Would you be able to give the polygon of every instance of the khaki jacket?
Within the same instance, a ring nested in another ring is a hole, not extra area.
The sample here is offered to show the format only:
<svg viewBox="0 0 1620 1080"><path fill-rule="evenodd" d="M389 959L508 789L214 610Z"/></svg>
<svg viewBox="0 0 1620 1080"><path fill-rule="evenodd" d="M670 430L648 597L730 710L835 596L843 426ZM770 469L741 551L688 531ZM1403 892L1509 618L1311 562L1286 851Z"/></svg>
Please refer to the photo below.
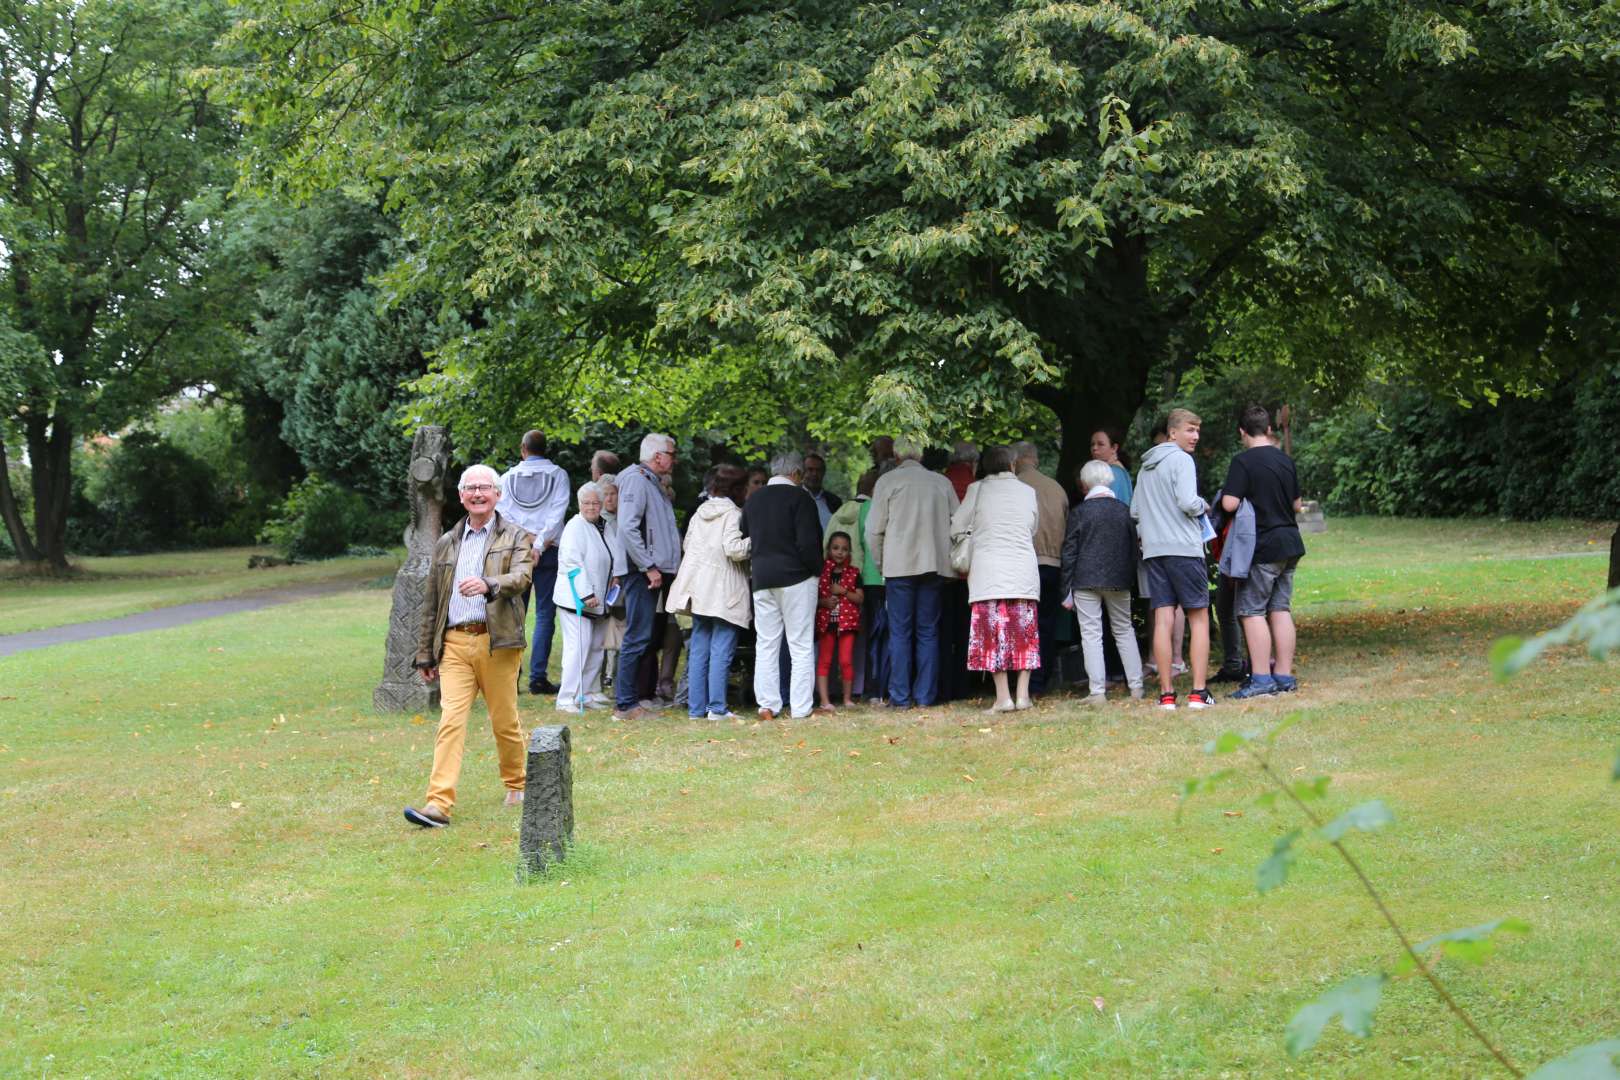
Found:
<svg viewBox="0 0 1620 1080"><path fill-rule="evenodd" d="M681 563L666 602L669 611L719 618L745 629L751 623L751 597L747 562L751 549L751 539L740 534L741 511L730 498L716 497L704 501L693 514L688 524Z"/></svg>
<svg viewBox="0 0 1620 1080"><path fill-rule="evenodd" d="M873 493L866 526L868 554L886 579L933 573L954 578L949 559L951 516L960 504L953 487L944 476L924 469L916 460L906 460L878 480Z"/></svg>
<svg viewBox="0 0 1620 1080"><path fill-rule="evenodd" d="M486 621L489 632L489 649L524 648L526 603L534 561L533 535L495 513L492 518L491 534L484 556L483 579L486 586ZM427 580L415 667L436 667L442 657L449 602L455 584L453 580L465 526L465 518L440 537L435 546Z"/></svg>
<svg viewBox="0 0 1620 1080"><path fill-rule="evenodd" d="M1031 465L1025 465L1016 472L1017 478L1036 491L1040 519L1034 542L1038 565L1057 567L1061 565L1062 550L1066 533L1069 504L1068 495L1060 484Z"/></svg>

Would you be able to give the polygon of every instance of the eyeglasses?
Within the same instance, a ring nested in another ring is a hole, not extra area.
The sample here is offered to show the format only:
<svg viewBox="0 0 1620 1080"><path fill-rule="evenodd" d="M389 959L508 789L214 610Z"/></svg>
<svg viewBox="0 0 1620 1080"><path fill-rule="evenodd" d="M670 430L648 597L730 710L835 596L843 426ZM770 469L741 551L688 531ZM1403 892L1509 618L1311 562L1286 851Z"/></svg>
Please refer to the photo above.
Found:
<svg viewBox="0 0 1620 1080"><path fill-rule="evenodd" d="M487 493L495 490L495 486L491 484L470 484L461 486L460 490L464 492L473 493Z"/></svg>

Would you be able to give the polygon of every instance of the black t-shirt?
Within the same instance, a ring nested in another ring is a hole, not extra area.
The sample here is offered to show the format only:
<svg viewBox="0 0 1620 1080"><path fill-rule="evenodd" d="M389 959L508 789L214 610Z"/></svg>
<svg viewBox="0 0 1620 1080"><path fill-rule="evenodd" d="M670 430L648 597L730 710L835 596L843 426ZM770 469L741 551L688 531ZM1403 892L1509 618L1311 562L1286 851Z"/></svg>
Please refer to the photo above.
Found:
<svg viewBox="0 0 1620 1080"><path fill-rule="evenodd" d="M1221 494L1247 499L1255 509L1257 535L1254 563L1277 563L1304 554L1305 550L1297 525L1293 505L1299 494L1297 475L1293 460L1281 450L1273 446L1257 446L1239 453L1231 462Z"/></svg>

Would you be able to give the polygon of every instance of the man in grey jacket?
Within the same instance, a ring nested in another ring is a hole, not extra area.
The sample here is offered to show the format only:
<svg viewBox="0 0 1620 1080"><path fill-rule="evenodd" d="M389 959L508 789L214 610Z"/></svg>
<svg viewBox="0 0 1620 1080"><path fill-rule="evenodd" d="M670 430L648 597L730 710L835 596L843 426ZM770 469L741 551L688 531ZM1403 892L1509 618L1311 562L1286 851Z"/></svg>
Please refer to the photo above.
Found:
<svg viewBox="0 0 1620 1080"><path fill-rule="evenodd" d="M530 694L555 694L558 688L546 678L556 619L556 608L551 599L558 572L558 543L570 501L569 479L564 471L546 457L547 441L544 433L532 429L524 435L520 447L521 461L499 478L501 496L496 508L503 519L516 524L534 536L534 567L532 586L535 620L530 658L529 690Z"/></svg>
<svg viewBox="0 0 1620 1080"><path fill-rule="evenodd" d="M627 560L627 572L620 583L626 612L624 635L620 647L618 672L614 684L616 703L614 718L622 720L640 719L645 713L636 696L639 663L652 642L654 620L661 592L673 581L681 560L681 541L672 505L659 478L673 472L676 442L668 435L656 433L643 438L640 449L641 462L621 472L617 478L619 493L617 529Z"/></svg>
<svg viewBox="0 0 1620 1080"><path fill-rule="evenodd" d="M1154 617L1153 646L1160 684L1160 707L1171 711L1178 706L1173 684L1171 636L1177 606L1186 611L1193 687L1188 698L1189 708L1202 709L1215 704L1206 684L1209 652L1208 577L1204 554L1207 505L1198 492L1195 465L1191 453L1198 443L1202 420L1188 409L1175 409L1168 415L1168 440L1144 454L1130 508L1142 545L1143 569Z"/></svg>

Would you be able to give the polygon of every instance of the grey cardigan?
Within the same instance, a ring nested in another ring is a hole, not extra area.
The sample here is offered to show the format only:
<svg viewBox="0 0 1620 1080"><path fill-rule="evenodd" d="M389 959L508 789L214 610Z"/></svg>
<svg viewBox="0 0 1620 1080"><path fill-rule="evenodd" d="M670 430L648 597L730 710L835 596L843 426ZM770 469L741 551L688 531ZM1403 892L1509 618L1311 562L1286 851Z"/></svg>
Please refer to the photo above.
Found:
<svg viewBox="0 0 1620 1080"><path fill-rule="evenodd" d="M1137 542L1130 511L1122 501L1110 495L1083 500L1069 512L1061 560L1061 578L1065 594L1080 590L1099 591L1131 590L1136 581Z"/></svg>

